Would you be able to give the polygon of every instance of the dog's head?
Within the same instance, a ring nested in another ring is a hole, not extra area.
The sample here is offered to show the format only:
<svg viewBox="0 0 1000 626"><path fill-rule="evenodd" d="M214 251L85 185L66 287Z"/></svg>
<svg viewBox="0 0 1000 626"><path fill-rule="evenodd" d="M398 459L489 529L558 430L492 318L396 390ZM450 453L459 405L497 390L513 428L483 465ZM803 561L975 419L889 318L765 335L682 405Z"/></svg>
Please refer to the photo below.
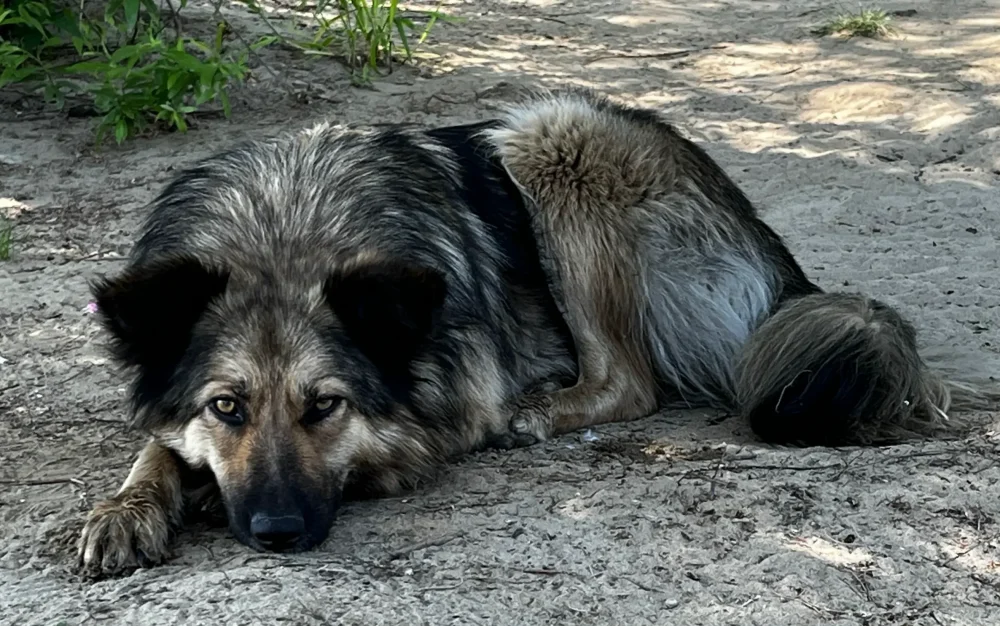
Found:
<svg viewBox="0 0 1000 626"><path fill-rule="evenodd" d="M410 366L419 353L445 297L445 278L435 271L394 262L371 261L338 268L312 286L276 276L236 281L228 272L213 270L190 258L134 266L118 276L92 285L101 318L111 337L116 360L134 370L134 424L154 434L193 466L209 466L220 486L232 530L240 541L259 550L305 550L322 542L329 533L347 476L355 469L394 463L400 454L420 454L421 440L407 434L405 415L412 382Z"/></svg>

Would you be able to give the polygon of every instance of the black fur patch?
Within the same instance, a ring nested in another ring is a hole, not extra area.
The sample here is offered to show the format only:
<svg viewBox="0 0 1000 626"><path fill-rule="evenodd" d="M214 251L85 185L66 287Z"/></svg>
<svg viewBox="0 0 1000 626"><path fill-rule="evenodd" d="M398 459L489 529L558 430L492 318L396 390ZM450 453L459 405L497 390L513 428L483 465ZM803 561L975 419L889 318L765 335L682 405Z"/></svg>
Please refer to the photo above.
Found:
<svg viewBox="0 0 1000 626"><path fill-rule="evenodd" d="M158 400L170 390L171 379L193 340L193 328L211 301L226 289L229 274L212 270L193 259L174 259L130 268L114 279L101 279L91 283L91 290L97 302L100 319L111 336L111 349L116 359L124 365L139 369L133 390L133 401L136 407Z"/></svg>
<svg viewBox="0 0 1000 626"><path fill-rule="evenodd" d="M351 341L380 372L385 383L402 397L410 385L410 365L432 329L447 293L447 286L443 276L432 269L392 263L377 262L344 272L331 275L324 285L325 295Z"/></svg>

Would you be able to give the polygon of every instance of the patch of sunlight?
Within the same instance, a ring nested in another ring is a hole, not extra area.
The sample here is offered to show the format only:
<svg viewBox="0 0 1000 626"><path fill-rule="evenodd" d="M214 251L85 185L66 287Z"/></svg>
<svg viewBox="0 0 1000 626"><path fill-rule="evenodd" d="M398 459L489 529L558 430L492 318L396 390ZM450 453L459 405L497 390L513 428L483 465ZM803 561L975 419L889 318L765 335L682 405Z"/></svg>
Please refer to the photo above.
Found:
<svg viewBox="0 0 1000 626"><path fill-rule="evenodd" d="M942 551L946 557L946 562L954 562L973 571L997 575L1000 570L1000 555L996 550L996 546L973 538L964 538L952 545L945 545L941 546Z"/></svg>
<svg viewBox="0 0 1000 626"><path fill-rule="evenodd" d="M723 124L698 125L698 129L703 132L710 132L719 133L726 137L731 145L745 152L754 153L787 145L801 138L801 134L795 132L787 125L768 123L755 122L744 118Z"/></svg>
<svg viewBox="0 0 1000 626"><path fill-rule="evenodd" d="M994 50L1000 47L1000 34L981 34L960 39L962 43L955 43L944 46L940 45L932 45L939 42L941 38L928 37L926 43L910 47L909 53L915 56L932 57L942 57L965 56L977 57L987 50Z"/></svg>
<svg viewBox="0 0 1000 626"><path fill-rule="evenodd" d="M77 364L94 365L100 366L101 365L107 365L109 362L109 360L105 358L93 356L84 356L76 359Z"/></svg>
<svg viewBox="0 0 1000 626"><path fill-rule="evenodd" d="M800 64L791 59L773 59L714 54L706 56L698 59L692 64L695 70L701 72L701 78L717 80L778 77L785 73L792 73L799 68Z"/></svg>
<svg viewBox="0 0 1000 626"><path fill-rule="evenodd" d="M691 92L678 90L673 92L665 91L645 93L637 97L635 101L638 105L660 109L670 105L674 105L688 100L691 96Z"/></svg>
<svg viewBox="0 0 1000 626"><path fill-rule="evenodd" d="M972 115L970 107L951 101L947 101L920 106L909 112L907 116L911 121L913 130L918 132L931 133L940 132L962 123L969 119Z"/></svg>
<svg viewBox="0 0 1000 626"><path fill-rule="evenodd" d="M785 146L779 146L772 149L772 153L793 155L805 159L813 159L833 156L841 159L845 161L859 161L864 162L871 153L866 149L820 149L808 146L789 147Z"/></svg>
<svg viewBox="0 0 1000 626"><path fill-rule="evenodd" d="M871 562L875 559L871 554L862 548L849 548L818 537L800 537L787 542L787 547L794 551L804 553L837 566L857 566Z"/></svg>
<svg viewBox="0 0 1000 626"><path fill-rule="evenodd" d="M969 119L972 114L971 107L956 97L915 91L901 86L869 81L832 85L812 90L808 95L800 117L803 121L815 123L881 123L893 121L903 121L909 123L910 129L917 132L936 133L955 126Z"/></svg>
<svg viewBox="0 0 1000 626"><path fill-rule="evenodd" d="M553 509L568 517L577 520L583 520L591 517L591 505L585 501L593 496L584 497L578 496L563 501Z"/></svg>
<svg viewBox="0 0 1000 626"><path fill-rule="evenodd" d="M957 26L966 26L979 27L983 26L987 27L1000 28L1000 13L992 16L982 16L970 18L962 18L954 21L953 23Z"/></svg>
<svg viewBox="0 0 1000 626"><path fill-rule="evenodd" d="M29 205L12 198L0 197L0 216L9 219L15 219L25 212L31 211L32 207Z"/></svg>
<svg viewBox="0 0 1000 626"><path fill-rule="evenodd" d="M647 26L652 24L673 25L692 24L690 12L677 9L673 10L657 9L650 8L628 14L622 14L605 17L605 21L615 25L633 28Z"/></svg>
<svg viewBox="0 0 1000 626"><path fill-rule="evenodd" d="M932 170L925 170L921 179L924 184L931 185L937 185L951 183L960 183L964 186L972 187L986 191L994 189L994 185L992 182L992 177L984 180L984 174L977 172L957 172L953 170L949 170L944 172L939 172Z"/></svg>
<svg viewBox="0 0 1000 626"><path fill-rule="evenodd" d="M987 86L993 87L1000 86L1000 56L990 56L974 60L968 67L964 68L958 72L960 79L971 82L975 82Z"/></svg>
<svg viewBox="0 0 1000 626"><path fill-rule="evenodd" d="M770 58L782 57L801 60L810 55L815 56L820 53L819 44L812 42L807 42L792 44L780 41L775 42L755 43L735 43L728 45L725 49L728 55L742 54L743 55Z"/></svg>
<svg viewBox="0 0 1000 626"><path fill-rule="evenodd" d="M885 83L873 82L854 82L856 83L838 84L814 89L808 95L801 117L804 121L841 123L852 122L874 122L887 121L900 116L906 111L913 94L911 90Z"/></svg>

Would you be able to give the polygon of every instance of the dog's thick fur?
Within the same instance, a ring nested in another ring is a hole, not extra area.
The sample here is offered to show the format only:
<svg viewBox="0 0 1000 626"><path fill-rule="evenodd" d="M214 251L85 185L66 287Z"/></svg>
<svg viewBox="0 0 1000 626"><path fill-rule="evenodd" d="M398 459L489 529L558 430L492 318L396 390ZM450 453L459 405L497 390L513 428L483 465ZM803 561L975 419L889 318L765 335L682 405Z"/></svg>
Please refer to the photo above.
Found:
<svg viewBox="0 0 1000 626"><path fill-rule="evenodd" d="M448 128L345 129L324 125L290 136L242 145L185 170L158 195L124 273L92 285L118 361L133 371L134 424L152 436L118 495L93 510L80 541L80 563L91 573L110 574L163 559L196 477L215 479L236 538L258 549L306 549L324 540L346 487L377 495L397 491L448 458L482 447L520 447L583 427L644 417L666 406L710 406L740 413L762 439L777 443L835 445L889 441L907 433L932 434L945 427L953 389L918 356L914 329L889 306L861 296L825 293L808 279L781 240L711 157L650 111L625 106L587 92L535 93L499 119Z"/></svg>

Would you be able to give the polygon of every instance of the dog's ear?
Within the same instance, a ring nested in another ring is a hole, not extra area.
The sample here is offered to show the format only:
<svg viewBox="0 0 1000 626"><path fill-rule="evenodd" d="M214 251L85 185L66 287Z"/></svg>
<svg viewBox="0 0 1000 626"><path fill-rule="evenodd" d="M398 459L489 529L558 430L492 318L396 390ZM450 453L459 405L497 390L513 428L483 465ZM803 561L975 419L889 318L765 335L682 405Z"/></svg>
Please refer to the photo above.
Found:
<svg viewBox="0 0 1000 626"><path fill-rule="evenodd" d="M194 259L177 259L130 268L115 278L102 278L92 282L90 286L98 308L97 312L104 326L113 337L112 347L116 357L124 364L150 370L165 371L175 366L181 359L190 342L192 329L211 301L225 290L229 278L228 273L210 270Z"/></svg>
<svg viewBox="0 0 1000 626"><path fill-rule="evenodd" d="M380 371L391 377L404 376L408 373L410 363L432 329L445 298L447 287L444 276L433 269L394 262L374 261L336 272L329 276L324 286L326 298L350 339Z"/></svg>

